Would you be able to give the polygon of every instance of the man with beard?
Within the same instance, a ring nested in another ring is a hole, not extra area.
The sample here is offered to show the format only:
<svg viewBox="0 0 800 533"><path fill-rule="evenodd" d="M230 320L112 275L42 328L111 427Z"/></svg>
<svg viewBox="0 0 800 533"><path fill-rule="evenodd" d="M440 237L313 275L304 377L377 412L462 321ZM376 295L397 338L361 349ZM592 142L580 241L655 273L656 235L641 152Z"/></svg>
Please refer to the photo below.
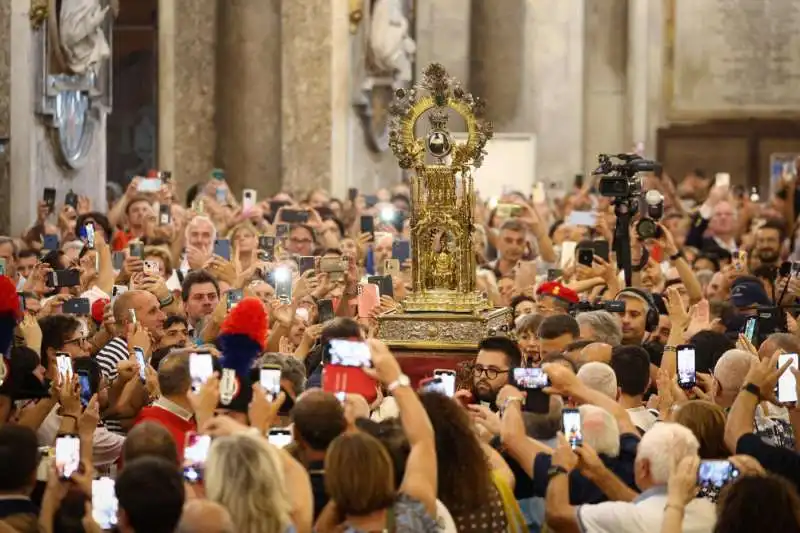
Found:
<svg viewBox="0 0 800 533"><path fill-rule="evenodd" d="M492 410L496 410L495 400L500 389L509 383L509 377L513 368L520 367L522 358L520 350L515 342L505 337L488 337L479 343L479 351L472 370L472 390L458 390L455 396L460 399L469 399L474 402L487 403Z"/></svg>
<svg viewBox="0 0 800 533"><path fill-rule="evenodd" d="M780 260L781 250L784 239L784 226L782 222L777 220L769 220L755 231L755 254L759 260L761 265L770 265L777 266Z"/></svg>

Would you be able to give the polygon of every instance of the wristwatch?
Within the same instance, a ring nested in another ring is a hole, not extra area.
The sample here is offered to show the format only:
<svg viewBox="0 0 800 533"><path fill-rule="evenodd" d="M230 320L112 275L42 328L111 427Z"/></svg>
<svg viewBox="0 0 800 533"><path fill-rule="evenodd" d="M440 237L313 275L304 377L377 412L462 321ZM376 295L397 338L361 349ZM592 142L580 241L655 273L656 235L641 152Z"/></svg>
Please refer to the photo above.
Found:
<svg viewBox="0 0 800 533"><path fill-rule="evenodd" d="M167 298L164 299L159 301L160 307L162 309L170 305L174 302L174 296L170 293Z"/></svg>
<svg viewBox="0 0 800 533"><path fill-rule="evenodd" d="M757 397L760 401L761 397L761 394L760 387L752 383L747 383L743 388L743 390L748 392L752 394Z"/></svg>
<svg viewBox="0 0 800 533"><path fill-rule="evenodd" d="M404 374L400 374L395 381L391 383L387 386L387 390L391 393L395 391L398 387L410 387L410 380L408 376Z"/></svg>
<svg viewBox="0 0 800 533"><path fill-rule="evenodd" d="M676 253L670 256L669 255L669 260L672 262L684 257L684 255L683 251L679 249Z"/></svg>
<svg viewBox="0 0 800 533"><path fill-rule="evenodd" d="M568 471L564 467L556 465L551 465L548 469L547 476L549 481L555 477L561 474L568 474Z"/></svg>

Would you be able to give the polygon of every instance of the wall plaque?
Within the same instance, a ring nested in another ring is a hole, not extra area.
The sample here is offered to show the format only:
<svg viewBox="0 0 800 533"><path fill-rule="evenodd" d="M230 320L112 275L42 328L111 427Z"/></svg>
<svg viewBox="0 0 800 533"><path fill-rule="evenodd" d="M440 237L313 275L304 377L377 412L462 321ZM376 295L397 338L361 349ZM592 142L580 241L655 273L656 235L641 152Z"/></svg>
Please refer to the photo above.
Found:
<svg viewBox="0 0 800 533"><path fill-rule="evenodd" d="M667 119L671 121L753 117L759 118L800 116L800 31L800 2L781 0L665 0L665 91Z"/></svg>

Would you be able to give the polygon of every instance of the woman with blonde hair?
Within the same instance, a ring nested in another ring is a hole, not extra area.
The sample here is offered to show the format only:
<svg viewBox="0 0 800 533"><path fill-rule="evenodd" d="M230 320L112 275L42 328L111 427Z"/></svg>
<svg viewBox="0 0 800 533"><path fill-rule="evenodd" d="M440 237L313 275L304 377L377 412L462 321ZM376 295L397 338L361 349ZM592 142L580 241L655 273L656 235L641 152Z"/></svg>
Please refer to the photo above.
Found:
<svg viewBox="0 0 800 533"><path fill-rule="evenodd" d="M228 237L231 242L232 254L231 261L235 266L237 270L237 274L241 274L257 264L258 260L258 238L259 234L257 229L251 222L247 221L238 224L229 231Z"/></svg>
<svg viewBox="0 0 800 533"><path fill-rule="evenodd" d="M207 498L223 505L228 509L239 533L287 533L295 531L291 514L292 508L285 478L280 450L270 445L263 437L247 432L217 438L212 442L206 463L204 487Z"/></svg>

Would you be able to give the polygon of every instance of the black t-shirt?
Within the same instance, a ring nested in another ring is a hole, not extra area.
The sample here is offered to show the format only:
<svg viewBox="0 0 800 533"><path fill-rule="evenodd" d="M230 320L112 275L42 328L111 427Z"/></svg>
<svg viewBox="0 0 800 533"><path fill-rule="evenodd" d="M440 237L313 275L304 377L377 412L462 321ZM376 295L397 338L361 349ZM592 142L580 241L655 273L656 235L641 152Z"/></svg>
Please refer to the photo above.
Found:
<svg viewBox="0 0 800 533"><path fill-rule="evenodd" d="M325 489L324 461L316 461L310 463L307 469L309 474L314 502L314 521L316 521L330 499Z"/></svg>
<svg viewBox="0 0 800 533"><path fill-rule="evenodd" d="M747 455L751 456L760 462L763 467L767 470L783 476L796 485L800 491L800 455L794 451L784 448L779 448L766 443L758 435L750 433L742 436L737 442L736 451L736 455Z"/></svg>

